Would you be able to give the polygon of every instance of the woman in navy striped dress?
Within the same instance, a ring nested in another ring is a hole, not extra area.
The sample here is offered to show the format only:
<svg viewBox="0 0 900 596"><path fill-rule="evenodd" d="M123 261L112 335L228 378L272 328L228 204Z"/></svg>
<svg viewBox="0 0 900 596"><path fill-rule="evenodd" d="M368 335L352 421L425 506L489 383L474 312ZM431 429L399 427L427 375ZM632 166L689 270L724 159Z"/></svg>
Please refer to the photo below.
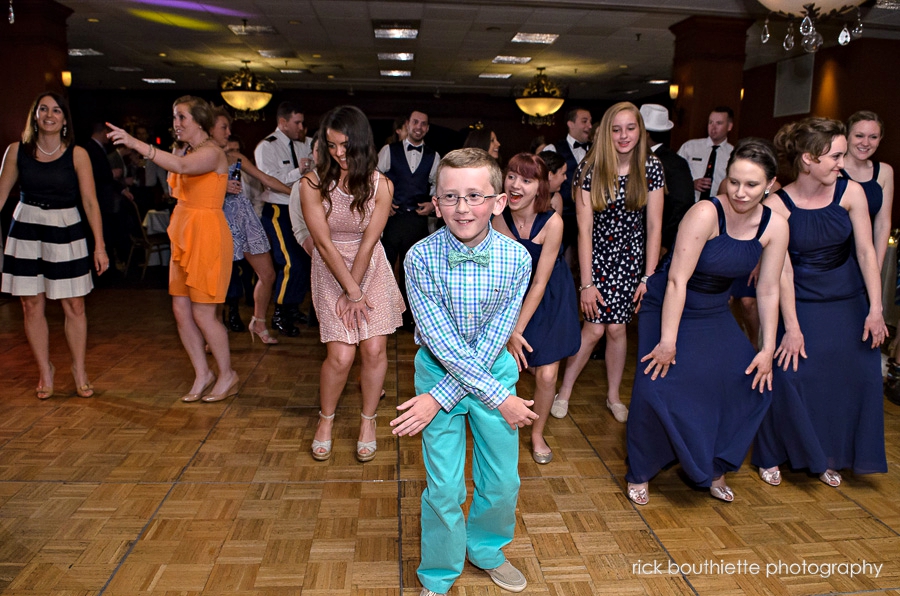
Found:
<svg viewBox="0 0 900 596"><path fill-rule="evenodd" d="M29 113L21 143L12 143L5 153L0 174L0 210L18 180L21 192L6 242L2 276L2 291L20 297L23 306L25 332L40 370L40 380L35 393L40 400L52 397L55 368L49 360L49 333L45 311L46 299L60 300L65 314L65 332L72 358L72 370L78 396L91 397L94 392L85 370L87 327L83 297L92 290L91 265L100 274L107 270L108 263L89 156L83 148L75 146L69 109L65 99L55 93L47 92L37 97ZM80 199L94 239L94 255L89 254L83 225L77 207Z"/></svg>

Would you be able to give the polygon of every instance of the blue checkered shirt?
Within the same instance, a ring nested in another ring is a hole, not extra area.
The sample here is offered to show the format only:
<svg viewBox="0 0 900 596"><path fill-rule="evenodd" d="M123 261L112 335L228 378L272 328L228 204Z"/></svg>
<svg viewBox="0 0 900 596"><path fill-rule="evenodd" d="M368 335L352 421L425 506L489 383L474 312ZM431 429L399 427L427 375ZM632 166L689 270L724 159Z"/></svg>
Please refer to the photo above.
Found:
<svg viewBox="0 0 900 596"><path fill-rule="evenodd" d="M475 248L469 249L450 233L447 228L443 228L412 246L404 262L409 303L416 322L415 342L429 349L448 373L430 392L443 409L448 412L470 392L491 409L498 407L510 394L509 390L492 376L490 370L497 358L504 350L518 317L531 274L531 257L521 244L489 228L488 236ZM451 269L447 259L450 250L478 253L489 251L490 264L486 267L471 261L466 261Z"/></svg>

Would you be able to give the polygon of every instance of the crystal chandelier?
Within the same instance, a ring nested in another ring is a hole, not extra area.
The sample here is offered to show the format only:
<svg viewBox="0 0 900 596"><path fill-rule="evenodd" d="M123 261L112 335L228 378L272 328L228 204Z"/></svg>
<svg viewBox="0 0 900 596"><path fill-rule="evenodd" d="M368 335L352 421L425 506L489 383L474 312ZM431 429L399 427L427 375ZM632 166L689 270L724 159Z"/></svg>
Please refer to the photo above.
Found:
<svg viewBox="0 0 900 596"><path fill-rule="evenodd" d="M808 53L815 53L822 47L824 40L821 34L816 29L816 24L825 18L840 17L855 10L856 19L851 30L849 23L845 23L838 37L838 44L845 46L853 39L857 39L863 35L863 27L859 6L864 0L819 0L812 2L805 0L758 0L773 13L789 19L788 29L782 44L785 51L791 51L795 46L795 20L800 20L799 30L801 47ZM769 29L769 17L767 17L760 37L761 43L766 44L771 37Z"/></svg>

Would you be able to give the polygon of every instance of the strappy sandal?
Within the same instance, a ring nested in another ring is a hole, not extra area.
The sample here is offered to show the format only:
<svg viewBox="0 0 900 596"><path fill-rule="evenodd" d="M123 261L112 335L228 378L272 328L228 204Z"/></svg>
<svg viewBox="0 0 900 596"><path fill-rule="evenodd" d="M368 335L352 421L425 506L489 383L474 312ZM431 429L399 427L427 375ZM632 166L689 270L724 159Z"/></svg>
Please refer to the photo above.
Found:
<svg viewBox="0 0 900 596"><path fill-rule="evenodd" d="M369 442L357 442L356 457L359 462L364 463L370 461L375 457L377 449L377 439ZM373 421L373 427L377 425L375 421L377 414L370 416L361 413L361 417L364 419ZM362 452L367 451L367 454Z"/></svg>
<svg viewBox="0 0 900 596"><path fill-rule="evenodd" d="M37 387L35 392L38 399L43 400L49 399L53 395L54 391L53 386L53 378L55 375L55 368L52 363L50 363L51 383L49 387L44 387L41 381Z"/></svg>
<svg viewBox="0 0 900 596"><path fill-rule="evenodd" d="M256 336L259 336L262 343L267 345L278 344L278 340L270 335L268 328L266 326L265 318L260 319L252 316L249 324L247 327L251 335L251 343L255 343ZM254 324L260 321L263 325L263 331L258 331L254 330Z"/></svg>
<svg viewBox="0 0 900 596"><path fill-rule="evenodd" d="M317 461L326 461L331 457L333 440L320 441L313 438L311 450L312 457ZM321 420L333 420L335 416L336 412L326 416L320 410L318 414Z"/></svg>
<svg viewBox="0 0 900 596"><path fill-rule="evenodd" d="M649 501L648 487L641 488L637 488L638 485L628 483L626 493L629 499L634 503L641 506L646 505Z"/></svg>
<svg viewBox="0 0 900 596"><path fill-rule="evenodd" d="M776 486L780 485L782 479L781 478L780 470L777 466L769 469L759 467L759 478L771 486Z"/></svg>
<svg viewBox="0 0 900 596"><path fill-rule="evenodd" d="M80 386L76 386L76 393L79 397L84 398L89 398L93 397L94 393L94 389L91 383L88 382ZM74 378L75 376L75 370L74 365L71 369ZM77 384L77 377L76 382Z"/></svg>
<svg viewBox="0 0 900 596"><path fill-rule="evenodd" d="M818 477L824 483L832 487L837 487L841 485L842 479L841 475L837 472L832 470L827 470Z"/></svg>

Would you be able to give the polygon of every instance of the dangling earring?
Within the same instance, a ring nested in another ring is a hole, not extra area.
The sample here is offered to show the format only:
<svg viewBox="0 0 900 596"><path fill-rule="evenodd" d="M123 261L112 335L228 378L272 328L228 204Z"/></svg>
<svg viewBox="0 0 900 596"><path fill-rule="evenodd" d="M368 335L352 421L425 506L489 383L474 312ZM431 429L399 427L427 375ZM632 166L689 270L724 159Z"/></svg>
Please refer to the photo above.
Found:
<svg viewBox="0 0 900 596"><path fill-rule="evenodd" d="M36 121L34 122L33 123L33 130L36 135L38 132L38 126Z"/></svg>
<svg viewBox="0 0 900 596"><path fill-rule="evenodd" d="M770 189L768 188L766 188L764 194L764 199L768 197L770 193Z"/></svg>
<svg viewBox="0 0 900 596"><path fill-rule="evenodd" d="M64 124L62 128L62 136L65 137L66 137L67 133L67 124Z"/></svg>

